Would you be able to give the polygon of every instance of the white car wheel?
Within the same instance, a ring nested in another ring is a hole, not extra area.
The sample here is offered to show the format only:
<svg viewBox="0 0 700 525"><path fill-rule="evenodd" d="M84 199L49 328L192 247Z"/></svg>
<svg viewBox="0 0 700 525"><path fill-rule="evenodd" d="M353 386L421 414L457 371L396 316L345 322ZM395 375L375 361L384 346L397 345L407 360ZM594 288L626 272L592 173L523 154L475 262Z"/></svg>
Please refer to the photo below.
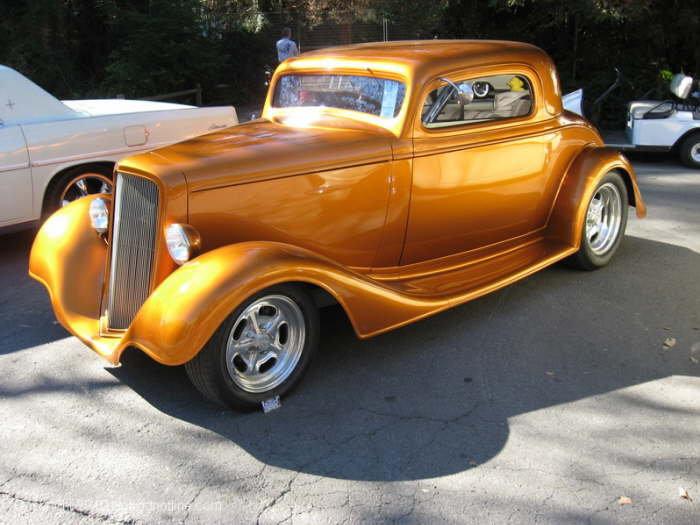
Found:
<svg viewBox="0 0 700 525"><path fill-rule="evenodd" d="M679 152L681 160L686 166L691 168L700 169L700 133L696 133L685 138L681 144Z"/></svg>

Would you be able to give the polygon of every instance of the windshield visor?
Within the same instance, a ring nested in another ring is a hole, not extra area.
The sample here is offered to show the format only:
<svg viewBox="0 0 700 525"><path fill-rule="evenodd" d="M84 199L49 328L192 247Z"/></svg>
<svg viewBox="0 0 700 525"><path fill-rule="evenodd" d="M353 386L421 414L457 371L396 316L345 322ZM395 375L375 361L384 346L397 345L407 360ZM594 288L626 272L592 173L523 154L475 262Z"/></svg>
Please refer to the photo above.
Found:
<svg viewBox="0 0 700 525"><path fill-rule="evenodd" d="M277 82L272 106L277 108L296 107L326 107L357 111L385 118L393 118L397 116L403 103L405 92L404 84L395 80L365 76L333 74L323 75L284 75Z"/></svg>

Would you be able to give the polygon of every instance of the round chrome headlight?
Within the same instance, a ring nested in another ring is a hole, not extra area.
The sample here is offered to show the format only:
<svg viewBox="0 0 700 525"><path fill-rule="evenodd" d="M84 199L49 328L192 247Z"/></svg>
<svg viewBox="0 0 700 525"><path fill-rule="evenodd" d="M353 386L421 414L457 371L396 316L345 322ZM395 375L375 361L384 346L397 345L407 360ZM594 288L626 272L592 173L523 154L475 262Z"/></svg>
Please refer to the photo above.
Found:
<svg viewBox="0 0 700 525"><path fill-rule="evenodd" d="M199 254L201 243L199 234L192 226L185 224L174 223L166 227L165 238L168 251L171 257L177 264L181 265Z"/></svg>
<svg viewBox="0 0 700 525"><path fill-rule="evenodd" d="M92 226L98 233L103 234L107 232L109 225L109 208L107 202L102 198L94 198L89 205L89 212L91 224Z"/></svg>

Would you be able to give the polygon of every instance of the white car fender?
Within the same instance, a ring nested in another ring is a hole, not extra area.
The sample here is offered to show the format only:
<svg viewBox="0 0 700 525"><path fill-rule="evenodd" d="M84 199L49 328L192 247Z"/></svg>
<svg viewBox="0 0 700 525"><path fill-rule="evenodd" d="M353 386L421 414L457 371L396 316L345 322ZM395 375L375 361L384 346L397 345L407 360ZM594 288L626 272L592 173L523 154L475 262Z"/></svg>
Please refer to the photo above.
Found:
<svg viewBox="0 0 700 525"><path fill-rule="evenodd" d="M31 220L33 207L32 198L31 171L27 147L21 127L17 125L11 126L0 126L0 226Z"/></svg>
<svg viewBox="0 0 700 525"><path fill-rule="evenodd" d="M237 124L235 109L228 107L211 107L116 115L69 121L31 124L23 127L29 149L30 160L34 190L33 218L39 218L42 211L43 199L47 186L56 174L74 166L96 162L115 162L124 157L154 149L200 135L212 130Z"/></svg>
<svg viewBox="0 0 700 525"><path fill-rule="evenodd" d="M575 91L567 94L562 97L562 102L565 109L573 112L583 117L582 100L583 102L583 89L579 89Z"/></svg>
<svg viewBox="0 0 700 525"><path fill-rule="evenodd" d="M40 219L46 190L52 179L66 169L98 162L114 163L122 158L184 140L218 129L235 125L238 121L235 109L231 106L197 108L191 106L150 101L110 100L60 101L14 70L0 65L0 228Z"/></svg>
<svg viewBox="0 0 700 525"><path fill-rule="evenodd" d="M658 119L628 118L628 137L630 141L634 146L652 147L664 147L669 149L675 145L687 132L700 127L700 120L693 119L693 112L680 110L672 113L668 118Z"/></svg>

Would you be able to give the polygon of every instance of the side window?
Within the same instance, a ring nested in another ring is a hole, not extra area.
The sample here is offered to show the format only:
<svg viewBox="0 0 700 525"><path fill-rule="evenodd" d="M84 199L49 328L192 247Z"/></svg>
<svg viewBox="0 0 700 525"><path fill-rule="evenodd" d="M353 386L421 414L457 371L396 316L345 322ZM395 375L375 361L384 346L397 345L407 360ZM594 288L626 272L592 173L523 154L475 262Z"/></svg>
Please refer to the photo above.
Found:
<svg viewBox="0 0 700 525"><path fill-rule="evenodd" d="M525 76L514 74L507 74L482 77L459 82L459 86L466 85L470 87L473 95L468 97L460 96L452 85L446 84L429 93L424 103L422 111L422 120L425 127L431 129L498 120L525 116L531 112L533 102L531 84Z"/></svg>

